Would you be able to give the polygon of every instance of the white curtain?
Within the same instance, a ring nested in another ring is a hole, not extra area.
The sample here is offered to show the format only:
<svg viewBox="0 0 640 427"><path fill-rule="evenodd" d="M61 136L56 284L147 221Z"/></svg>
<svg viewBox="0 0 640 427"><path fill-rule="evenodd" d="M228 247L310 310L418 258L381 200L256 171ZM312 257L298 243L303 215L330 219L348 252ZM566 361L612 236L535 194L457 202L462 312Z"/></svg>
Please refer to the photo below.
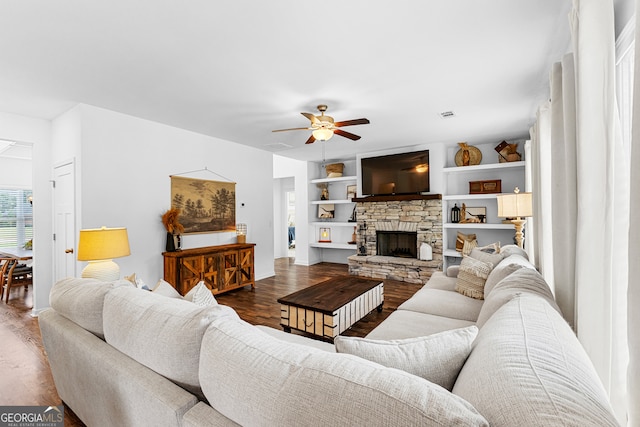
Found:
<svg viewBox="0 0 640 427"><path fill-rule="evenodd" d="M629 362L627 373L627 395L629 426L640 427L640 335L637 330L640 323L640 265L640 228L635 223L634 227L630 227L628 253L630 261L628 273L629 283L627 294L627 313ZM636 213L635 218L640 209L640 85L634 83L632 129L632 135L630 155L630 162L632 166L630 174L630 212ZM638 16L640 12L640 0L636 0L635 62L634 82L640 82L640 28Z"/></svg>
<svg viewBox="0 0 640 427"><path fill-rule="evenodd" d="M551 106L543 106L542 112L549 108L549 137L538 131L533 142L534 159L539 159L538 180L534 179L533 193L538 193L535 224L549 232L539 231L535 234L539 268L553 287L557 301L567 320L573 325L580 340L591 359L608 393L614 410L621 424L625 425L627 416L627 291L629 260L629 156L623 147L615 94L615 56L613 0L574 0L570 19L574 53L564 57L560 63L554 65L551 75Z"/></svg>

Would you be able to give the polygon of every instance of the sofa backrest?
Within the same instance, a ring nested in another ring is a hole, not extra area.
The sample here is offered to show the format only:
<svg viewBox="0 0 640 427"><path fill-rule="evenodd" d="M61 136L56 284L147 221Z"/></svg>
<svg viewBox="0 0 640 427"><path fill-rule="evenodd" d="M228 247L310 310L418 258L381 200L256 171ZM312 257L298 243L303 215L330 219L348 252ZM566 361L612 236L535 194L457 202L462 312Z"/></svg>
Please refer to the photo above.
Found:
<svg viewBox="0 0 640 427"><path fill-rule="evenodd" d="M122 286L127 286L132 287L131 283L126 281L106 282L95 279L79 278L66 278L55 283L50 292L50 304L53 309L61 315L102 339L104 339L103 316L103 307L106 294L115 287Z"/></svg>
<svg viewBox="0 0 640 427"><path fill-rule="evenodd" d="M365 425L462 425L466 426L487 425L483 417L467 402L425 379L347 354L332 353L302 345L281 341L240 320L219 319L212 323L204 336L200 361L200 381L204 394L213 408L240 425L265 426L314 426L321 425L342 426Z"/></svg>
<svg viewBox="0 0 640 427"><path fill-rule="evenodd" d="M470 402L494 426L614 426L618 425L612 412L605 392L592 364L573 331L547 299L537 295L516 295L495 313L481 329L474 343L473 348L454 385L453 392Z"/></svg>
<svg viewBox="0 0 640 427"><path fill-rule="evenodd" d="M104 300L104 333L106 342L118 350L191 392L202 397L198 376L201 343L205 331L214 319L225 316L238 319L237 313L229 307L221 305L202 307L185 300L158 295L148 291L130 287L118 287L108 292Z"/></svg>

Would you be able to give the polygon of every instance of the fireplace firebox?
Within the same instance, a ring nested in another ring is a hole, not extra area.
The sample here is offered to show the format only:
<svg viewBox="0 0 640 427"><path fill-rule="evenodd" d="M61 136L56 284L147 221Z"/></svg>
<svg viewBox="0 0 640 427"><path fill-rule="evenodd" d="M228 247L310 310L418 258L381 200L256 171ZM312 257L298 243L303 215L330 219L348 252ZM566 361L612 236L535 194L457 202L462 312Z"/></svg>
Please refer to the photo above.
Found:
<svg viewBox="0 0 640 427"><path fill-rule="evenodd" d="M382 256L388 256L408 258L417 258L417 232L391 231L382 231L378 230L376 233L376 243L377 255Z"/></svg>

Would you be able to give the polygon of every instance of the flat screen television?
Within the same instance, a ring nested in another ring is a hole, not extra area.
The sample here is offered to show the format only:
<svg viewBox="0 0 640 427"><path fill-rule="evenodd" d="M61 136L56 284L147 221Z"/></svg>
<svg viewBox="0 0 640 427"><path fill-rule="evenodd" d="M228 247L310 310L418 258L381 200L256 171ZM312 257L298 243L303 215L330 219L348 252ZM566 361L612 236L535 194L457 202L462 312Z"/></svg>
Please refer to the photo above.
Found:
<svg viewBox="0 0 640 427"><path fill-rule="evenodd" d="M362 194L365 195L417 194L430 191L429 170L429 150L365 158L361 158Z"/></svg>

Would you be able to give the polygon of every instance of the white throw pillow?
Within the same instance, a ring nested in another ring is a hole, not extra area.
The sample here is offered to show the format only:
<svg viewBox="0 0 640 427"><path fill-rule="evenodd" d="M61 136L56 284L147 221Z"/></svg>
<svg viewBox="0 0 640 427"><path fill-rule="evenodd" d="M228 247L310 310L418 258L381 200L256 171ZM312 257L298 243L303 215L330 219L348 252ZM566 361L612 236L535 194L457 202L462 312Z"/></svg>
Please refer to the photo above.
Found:
<svg viewBox="0 0 640 427"><path fill-rule="evenodd" d="M450 391L453 387L457 377L471 351L471 346L479 330L475 325L464 328L456 329L422 337L386 341L361 338L339 336L335 338L334 343L337 352L352 354L388 367L399 369L418 376L443 387Z"/></svg>
<svg viewBox="0 0 640 427"><path fill-rule="evenodd" d="M183 298L174 287L163 279L160 279L152 290L154 293L165 296L171 298Z"/></svg>
<svg viewBox="0 0 640 427"><path fill-rule="evenodd" d="M197 305L202 306L212 306L218 304L210 289L205 285L204 281L200 281L197 285L190 290L184 297L185 300L192 302Z"/></svg>

